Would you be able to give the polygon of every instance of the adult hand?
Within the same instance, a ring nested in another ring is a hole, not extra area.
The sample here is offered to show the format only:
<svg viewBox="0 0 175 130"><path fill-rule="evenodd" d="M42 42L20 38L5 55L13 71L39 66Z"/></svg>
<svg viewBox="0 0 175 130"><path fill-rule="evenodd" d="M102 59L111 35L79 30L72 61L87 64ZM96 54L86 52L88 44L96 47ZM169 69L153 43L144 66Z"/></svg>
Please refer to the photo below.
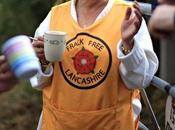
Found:
<svg viewBox="0 0 175 130"><path fill-rule="evenodd" d="M18 82L17 78L16 78L11 70L9 65L4 55L0 55L0 93L7 91L14 87Z"/></svg>
<svg viewBox="0 0 175 130"><path fill-rule="evenodd" d="M134 12L132 15L132 9L129 7L126 12L124 20L121 27L121 33L123 45L124 45L126 49L131 50L133 46L133 43L134 39L133 39L135 35L138 31L141 25L142 19L141 11L139 6L137 2L135 1L133 5L133 12ZM133 15L134 13L134 17Z"/></svg>
<svg viewBox="0 0 175 130"><path fill-rule="evenodd" d="M175 11L175 7L170 5L161 5L157 7L153 13L152 17L150 18L149 25L148 23L150 33L156 37L164 37L168 35L170 35L168 34L175 30L174 19Z"/></svg>
<svg viewBox="0 0 175 130"><path fill-rule="evenodd" d="M41 65L47 65L49 62L45 59L44 50L44 38L42 37L38 37L37 40L33 40L32 44L35 50L36 54L40 61Z"/></svg>

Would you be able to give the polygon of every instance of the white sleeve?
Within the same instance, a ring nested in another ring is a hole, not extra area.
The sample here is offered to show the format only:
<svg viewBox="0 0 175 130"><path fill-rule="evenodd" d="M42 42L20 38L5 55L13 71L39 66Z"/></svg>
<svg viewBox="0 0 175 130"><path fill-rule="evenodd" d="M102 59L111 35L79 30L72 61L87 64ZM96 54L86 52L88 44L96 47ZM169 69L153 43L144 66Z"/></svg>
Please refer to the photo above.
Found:
<svg viewBox="0 0 175 130"><path fill-rule="evenodd" d="M41 69L35 76L30 79L31 86L36 89L40 90L44 87L48 85L51 81L51 77L53 74L53 67L52 66L48 67L48 69L43 73ZM42 36L43 36L45 31L49 31L50 30L50 26L51 12L49 12L47 16L39 26L36 30L35 35L35 37Z"/></svg>
<svg viewBox="0 0 175 130"><path fill-rule="evenodd" d="M120 42L117 46L117 50L118 54L117 55L119 59L121 62L119 68L121 77L126 85L129 89L142 88L148 87L154 75L158 68L158 59L156 55L153 50L152 42L144 19L143 18L142 23L140 29L134 38L134 46L132 50L129 54L125 55L122 53L121 48L121 40Z"/></svg>
<svg viewBox="0 0 175 130"><path fill-rule="evenodd" d="M45 34L43 33L50 30L50 26L51 14L51 10L46 17L36 30L35 33L35 37L42 36Z"/></svg>

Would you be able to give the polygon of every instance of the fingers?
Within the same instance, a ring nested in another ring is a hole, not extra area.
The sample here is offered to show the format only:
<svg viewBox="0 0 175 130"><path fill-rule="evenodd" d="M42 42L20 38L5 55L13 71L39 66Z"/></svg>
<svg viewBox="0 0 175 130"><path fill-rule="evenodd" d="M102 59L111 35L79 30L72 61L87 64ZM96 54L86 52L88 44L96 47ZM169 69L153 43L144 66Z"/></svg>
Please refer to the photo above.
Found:
<svg viewBox="0 0 175 130"><path fill-rule="evenodd" d="M142 16L141 11L139 4L135 1L134 0L133 9L134 7L134 12L135 16L133 17L134 21L133 19L134 23L134 25L137 31L139 28L140 28L142 20Z"/></svg>
<svg viewBox="0 0 175 130"><path fill-rule="evenodd" d="M3 64L6 60L5 56L4 55L0 55L0 65Z"/></svg>
<svg viewBox="0 0 175 130"><path fill-rule="evenodd" d="M12 79L16 79L16 78L10 68L10 66L6 63L4 63L4 64L0 66L1 67L0 70L0 81L4 81L9 82L7 81L11 82Z"/></svg>
<svg viewBox="0 0 175 130"><path fill-rule="evenodd" d="M39 58L43 56L44 54L44 48L35 48L35 51L37 55Z"/></svg>
<svg viewBox="0 0 175 130"><path fill-rule="evenodd" d="M134 12L137 18L141 21L142 19L142 14L139 4L135 1L134 0L133 9L134 7Z"/></svg>
<svg viewBox="0 0 175 130"><path fill-rule="evenodd" d="M41 64L43 65L44 64L48 64L48 63L45 58L44 51L44 38L42 37L38 37L36 41L35 39L32 44L36 53L37 57L38 57Z"/></svg>
<svg viewBox="0 0 175 130"><path fill-rule="evenodd" d="M38 37L37 40L33 40L32 44L34 48L44 48L44 41L43 37Z"/></svg>
<svg viewBox="0 0 175 130"><path fill-rule="evenodd" d="M0 93L7 91L13 88L18 82L17 80L11 80L10 82L2 81L0 83Z"/></svg>
<svg viewBox="0 0 175 130"><path fill-rule="evenodd" d="M133 7L138 10L140 11L141 14L141 12L140 6L137 1L134 1Z"/></svg>
<svg viewBox="0 0 175 130"><path fill-rule="evenodd" d="M45 59L45 55L43 54L37 54L37 57L40 59Z"/></svg>
<svg viewBox="0 0 175 130"><path fill-rule="evenodd" d="M129 20L132 12L132 10L129 6L129 8L127 8L124 20Z"/></svg>
<svg viewBox="0 0 175 130"><path fill-rule="evenodd" d="M44 54L44 38L42 37L38 37L36 41L35 39L32 43L33 46L36 53L39 58L43 58Z"/></svg>
<svg viewBox="0 0 175 130"><path fill-rule="evenodd" d="M44 37L43 36L39 36L37 39L40 41L43 41L44 43Z"/></svg>
<svg viewBox="0 0 175 130"><path fill-rule="evenodd" d="M133 6L135 15L141 20L142 17L142 13L140 7L137 2L134 2Z"/></svg>
<svg viewBox="0 0 175 130"><path fill-rule="evenodd" d="M38 40L34 40L32 43L33 47L36 48L34 47L39 48L44 48L44 41L43 40L38 38Z"/></svg>
<svg viewBox="0 0 175 130"><path fill-rule="evenodd" d="M35 48L36 53L39 54L43 54L44 52L44 48Z"/></svg>
<svg viewBox="0 0 175 130"><path fill-rule="evenodd" d="M0 73L4 73L10 70L10 67L8 63L6 62L0 65Z"/></svg>
<svg viewBox="0 0 175 130"><path fill-rule="evenodd" d="M0 73L4 73L8 71L10 71L10 67L4 55L1 55L0 58Z"/></svg>
<svg viewBox="0 0 175 130"><path fill-rule="evenodd" d="M137 10L134 10L135 16L139 21L142 21L142 17L141 13Z"/></svg>
<svg viewBox="0 0 175 130"><path fill-rule="evenodd" d="M12 71L11 70L9 65L5 58L5 56L0 56L0 81L12 79L16 78L15 77ZM11 82L10 80L9 82Z"/></svg>
<svg viewBox="0 0 175 130"><path fill-rule="evenodd" d="M141 13L136 10L134 11L136 16L135 15L135 19L134 23L135 27L139 29L141 25L142 20L142 16Z"/></svg>
<svg viewBox="0 0 175 130"><path fill-rule="evenodd" d="M10 82L12 81L10 79L15 79L15 78L14 74L10 71L8 71L4 73L1 72L0 75L0 81L7 81L8 82L7 80L10 80L9 82Z"/></svg>

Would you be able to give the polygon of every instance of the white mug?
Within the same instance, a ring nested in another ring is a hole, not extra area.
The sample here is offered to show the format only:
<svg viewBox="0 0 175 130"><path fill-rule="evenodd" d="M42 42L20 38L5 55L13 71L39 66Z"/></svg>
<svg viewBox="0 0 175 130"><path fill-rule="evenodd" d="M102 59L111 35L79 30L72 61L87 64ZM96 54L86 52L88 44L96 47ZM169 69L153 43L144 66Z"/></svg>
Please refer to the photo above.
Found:
<svg viewBox="0 0 175 130"><path fill-rule="evenodd" d="M66 47L66 42L65 44L66 40L67 34L66 32L56 31L48 31L44 33L44 53L47 61L53 62L56 61L61 61L61 60L63 56L65 47Z"/></svg>

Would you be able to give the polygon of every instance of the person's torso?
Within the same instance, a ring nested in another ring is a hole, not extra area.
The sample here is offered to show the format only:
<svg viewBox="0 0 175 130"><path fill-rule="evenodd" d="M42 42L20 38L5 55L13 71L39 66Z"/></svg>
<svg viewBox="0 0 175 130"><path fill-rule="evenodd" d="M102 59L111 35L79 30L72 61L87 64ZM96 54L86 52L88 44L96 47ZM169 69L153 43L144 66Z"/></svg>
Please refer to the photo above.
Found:
<svg viewBox="0 0 175 130"><path fill-rule="evenodd" d="M75 116L80 115L80 119L85 116L90 117L92 113L98 114L107 114L114 113L110 117L112 121L115 117L114 124L119 124L116 126L110 126L108 130L117 130L118 127L125 128L133 129L132 116L131 101L132 95L132 91L128 90L123 83L119 75L119 61L117 58L117 51L116 47L121 37L121 32L120 30L121 24L125 15L125 12L128 6L122 3L115 3L112 8L107 15L100 19L96 21L90 26L86 28L81 28L72 18L70 14L70 2L62 5L57 6L52 9L51 23L50 26L51 30L56 31L65 31L68 35L64 55L61 62L56 62L54 65L54 73L51 85L45 88L43 92L44 105L50 105L59 111L69 112L73 112L75 114L69 113L69 117L71 114ZM129 127L124 126L126 117L129 123ZM95 130L101 130L99 126L99 128ZM120 124L121 120L123 123Z"/></svg>

